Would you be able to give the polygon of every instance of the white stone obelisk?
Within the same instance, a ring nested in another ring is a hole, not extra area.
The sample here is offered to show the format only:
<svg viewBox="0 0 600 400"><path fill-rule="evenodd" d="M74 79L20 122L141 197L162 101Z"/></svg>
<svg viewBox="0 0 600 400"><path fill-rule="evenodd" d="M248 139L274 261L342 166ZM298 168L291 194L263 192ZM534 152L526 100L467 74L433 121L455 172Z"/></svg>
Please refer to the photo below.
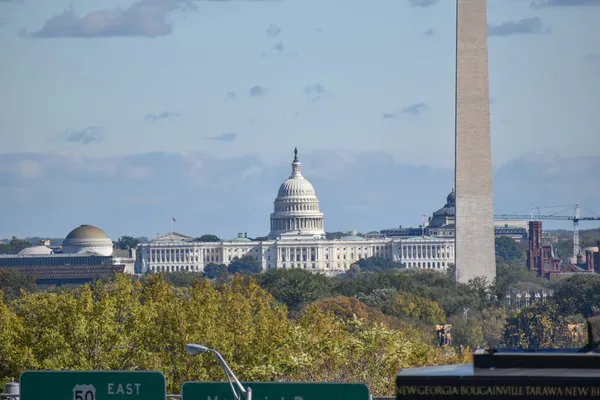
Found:
<svg viewBox="0 0 600 400"><path fill-rule="evenodd" d="M477 277L485 277L490 284L496 276L492 192L492 178L488 65L486 0L457 0L456 21L456 73L455 128L456 135L455 152L456 220L456 276L458 281L465 282Z"/></svg>

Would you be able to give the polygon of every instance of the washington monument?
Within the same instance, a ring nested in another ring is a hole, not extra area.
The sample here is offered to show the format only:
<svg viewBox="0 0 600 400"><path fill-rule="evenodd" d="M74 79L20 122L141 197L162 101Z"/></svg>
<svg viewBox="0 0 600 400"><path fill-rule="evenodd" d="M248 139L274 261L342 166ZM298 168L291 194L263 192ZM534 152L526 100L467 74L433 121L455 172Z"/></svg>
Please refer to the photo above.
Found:
<svg viewBox="0 0 600 400"><path fill-rule="evenodd" d="M489 92L486 0L457 0L456 21L456 54L455 151L456 221L456 277L458 281L465 282L477 277L486 277L489 284L496 276L495 255L495 244L493 219Z"/></svg>

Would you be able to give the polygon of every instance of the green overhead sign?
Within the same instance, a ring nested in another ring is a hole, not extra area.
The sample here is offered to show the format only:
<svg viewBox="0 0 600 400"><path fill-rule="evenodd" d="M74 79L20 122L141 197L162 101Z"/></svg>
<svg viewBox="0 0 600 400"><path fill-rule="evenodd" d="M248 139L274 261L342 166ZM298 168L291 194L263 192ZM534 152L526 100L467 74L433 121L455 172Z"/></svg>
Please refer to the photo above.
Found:
<svg viewBox="0 0 600 400"><path fill-rule="evenodd" d="M142 371L28 371L21 373L20 382L20 400L125 400L166 400L166 389L165 378L160 372Z"/></svg>
<svg viewBox="0 0 600 400"><path fill-rule="evenodd" d="M368 387L364 384L346 383L275 383L253 382L241 382L245 388L250 387L252 390L252 400L370 400L370 395ZM234 400L231 388L227 382L185 382L182 387L182 400ZM236 388L237 393L240 394L240 399L244 398Z"/></svg>

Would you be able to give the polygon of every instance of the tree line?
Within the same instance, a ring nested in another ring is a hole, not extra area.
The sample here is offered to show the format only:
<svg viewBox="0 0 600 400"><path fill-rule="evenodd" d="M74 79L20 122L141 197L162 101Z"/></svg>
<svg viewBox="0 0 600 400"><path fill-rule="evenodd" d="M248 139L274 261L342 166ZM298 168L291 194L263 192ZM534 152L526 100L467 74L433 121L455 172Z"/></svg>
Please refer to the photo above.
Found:
<svg viewBox="0 0 600 400"><path fill-rule="evenodd" d="M185 380L223 380L223 372L212 357L189 357L184 350L185 343L196 342L218 349L229 362L240 379L252 381L303 381L366 382L375 395L393 395L393 379L399 368L462 362L469 361L469 355L434 346L430 336L413 327L401 324L395 327L366 318L369 309L351 306L345 318L338 318L340 312L335 309L345 306L332 300L307 305L291 316L287 308L252 278L237 275L219 284L200 278L191 286L175 286L167 283L162 275L150 275L137 280L121 275L112 280L99 282L67 290L54 290L35 293L24 292L17 298L0 304L0 377L6 381L28 369L73 370L157 370L166 375L169 392L177 393Z"/></svg>
<svg viewBox="0 0 600 400"><path fill-rule="evenodd" d="M492 283L477 279L465 284L456 282L452 268L446 272L408 269L401 264L378 258L361 259L344 276L328 277L301 269L277 269L259 273L260 265L251 255L238 258L228 265L208 264L202 275L191 272L174 272L140 277L124 276L79 287L38 288L28 276L12 272L0 272L0 286L4 300L0 313L0 320L8 322L0 327L0 377L15 377L22 369L37 368L84 369L88 368L159 369L169 378L170 390L177 391L181 381L188 379L222 379L217 365L209 360L188 359L182 352L185 342L195 341L216 347L231 361L245 380L365 381L377 395L392 394L394 374L402 367L440 364L469 361L469 347L529 349L579 347L585 342L585 331L575 334L571 328L598 311L600 304L600 275L588 275L550 281L539 278L524 267L524 250L511 239L499 238L496 243L497 277ZM506 296L515 291L534 291L553 290L553 297L525 308L507 307ZM433 332L437 324L452 324L452 347L439 349Z"/></svg>

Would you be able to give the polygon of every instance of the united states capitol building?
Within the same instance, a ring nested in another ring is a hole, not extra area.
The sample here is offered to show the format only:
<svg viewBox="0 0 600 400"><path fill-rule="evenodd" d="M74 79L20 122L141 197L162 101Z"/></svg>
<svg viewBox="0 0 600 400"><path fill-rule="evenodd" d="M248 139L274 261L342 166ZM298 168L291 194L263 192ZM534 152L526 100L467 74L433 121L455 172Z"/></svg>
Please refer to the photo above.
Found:
<svg viewBox="0 0 600 400"><path fill-rule="evenodd" d="M329 275L344 273L358 260L370 257L379 257L402 263L407 267L443 270L455 262L454 235L448 236L442 234L428 235L424 229L421 235L398 236L379 234L359 236L355 232L334 240L325 239L324 215L320 210L320 204L313 185L302 175L298 153L295 149L290 176L280 186L275 199L273 211L270 215L270 230L267 240L260 241L252 240L243 232L230 241L212 242L200 242L191 237L174 232L154 238L151 243L139 245L136 263L136 273L148 273L182 271L202 272L205 266L211 263L227 265L235 259L249 254L257 259L264 270L279 268L300 268ZM447 206L452 206L455 199L451 192Z"/></svg>

